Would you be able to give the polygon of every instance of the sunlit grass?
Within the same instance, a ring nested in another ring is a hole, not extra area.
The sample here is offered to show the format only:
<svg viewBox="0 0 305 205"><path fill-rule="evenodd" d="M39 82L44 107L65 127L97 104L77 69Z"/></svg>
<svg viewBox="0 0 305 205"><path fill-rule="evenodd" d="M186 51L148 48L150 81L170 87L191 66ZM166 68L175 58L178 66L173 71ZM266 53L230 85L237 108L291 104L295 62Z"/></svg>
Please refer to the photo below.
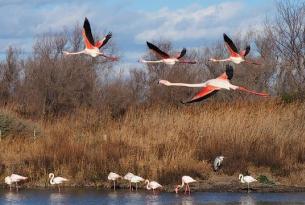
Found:
<svg viewBox="0 0 305 205"><path fill-rule="evenodd" d="M153 179L158 180L163 184L175 183L179 177L186 174L206 180L212 172L211 162L216 156L221 154L225 156L223 174L230 175L249 172L249 168L267 168L274 177L285 177L287 181L301 183L305 181L304 173L300 178L294 177L304 170L305 154L305 103L298 102L287 104L277 101L263 101L261 102L240 102L209 104L198 106L170 107L158 106L146 108L129 109L124 116L118 119L113 119L110 114L105 113L99 114L92 110L81 110L77 113L48 122L38 121L43 130L37 138L26 136L20 136L15 133L2 139L0 146L1 175L3 176L12 172L19 173L30 177L32 182L41 185L47 182L47 173L54 172L73 179L74 185L98 184L107 180L107 175L111 170L123 175L129 171ZM258 175L261 173L252 173Z"/></svg>

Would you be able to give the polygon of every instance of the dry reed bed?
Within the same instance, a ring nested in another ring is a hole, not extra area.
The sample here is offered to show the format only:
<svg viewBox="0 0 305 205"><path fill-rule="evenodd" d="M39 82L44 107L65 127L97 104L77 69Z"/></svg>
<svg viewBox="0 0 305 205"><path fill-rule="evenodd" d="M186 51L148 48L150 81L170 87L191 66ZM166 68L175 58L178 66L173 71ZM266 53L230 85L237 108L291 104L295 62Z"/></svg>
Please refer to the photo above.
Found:
<svg viewBox="0 0 305 205"><path fill-rule="evenodd" d="M91 110L81 110L74 115L65 117L48 122L37 122L44 130L43 134L37 139L14 136L3 139L0 144L1 176L14 172L29 176L34 184L43 185L47 183L47 173L51 171L73 179L72 185L94 185L106 181L108 172L113 171L123 174L129 171L157 180L164 184L176 182L184 173L203 179L208 179L212 173L211 161L217 155L222 154L226 156L223 174L228 175L250 172L256 176L261 173L252 173L263 168L269 170L270 175L284 179L289 183L305 184L304 170L305 154L305 123L305 103L294 103L286 104L276 101L264 101L260 102L239 102L208 104L200 106L167 107L159 106L148 108L130 108L123 117L114 121L107 112L100 115Z"/></svg>

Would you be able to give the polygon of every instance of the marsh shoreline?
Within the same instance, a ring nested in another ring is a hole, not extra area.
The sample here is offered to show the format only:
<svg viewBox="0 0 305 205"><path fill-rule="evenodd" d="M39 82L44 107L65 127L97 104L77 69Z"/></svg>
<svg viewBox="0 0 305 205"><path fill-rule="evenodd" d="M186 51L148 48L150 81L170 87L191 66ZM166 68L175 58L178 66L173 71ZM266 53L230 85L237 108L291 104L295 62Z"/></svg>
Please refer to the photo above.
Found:
<svg viewBox="0 0 305 205"><path fill-rule="evenodd" d="M190 185L192 192L215 192L242 193L247 192L247 185L236 182L237 183L232 183L212 184L206 181L202 180L197 183ZM269 185L257 183L250 186L250 192L259 193L284 193L301 192L305 192L305 186L281 185L282 184L273 185ZM112 191L113 187L110 186L111 183L101 183L96 185L90 184L81 185L71 184L67 184L63 186L63 190L93 190L108 191ZM19 191L26 190L53 190L51 189L57 190L56 186L47 185L27 184L22 184ZM128 185L125 183L121 183L123 184L118 183L116 187L116 191L129 191ZM164 185L161 192L174 192L174 187L177 186L173 184L171 185ZM138 191L143 192L141 191L146 191L145 185L141 184L138 188ZM0 188L4 190L9 188L3 183ZM178 193L183 193L185 188L182 188ZM14 190L14 187L11 188ZM132 191L135 192L135 190Z"/></svg>

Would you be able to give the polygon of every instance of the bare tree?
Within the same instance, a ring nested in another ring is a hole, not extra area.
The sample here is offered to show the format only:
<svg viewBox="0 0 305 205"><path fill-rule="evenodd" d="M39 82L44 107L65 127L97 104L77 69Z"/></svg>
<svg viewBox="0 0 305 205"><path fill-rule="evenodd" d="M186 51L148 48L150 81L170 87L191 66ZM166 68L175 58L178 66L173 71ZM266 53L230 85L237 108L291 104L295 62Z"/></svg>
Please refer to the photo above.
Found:
<svg viewBox="0 0 305 205"><path fill-rule="evenodd" d="M277 3L277 13L273 22L267 24L266 29L269 33L269 35L272 39L277 57L280 65L278 69L278 86L280 92L296 91L300 93L304 91L305 85L305 60L304 62L305 54L305 5L304 1L294 0L282 0Z"/></svg>
<svg viewBox="0 0 305 205"><path fill-rule="evenodd" d="M51 116L70 112L79 107L94 107L99 105L98 98L100 87L98 74L97 70L105 67L109 68L110 64L101 60L96 60L86 55L72 56L64 56L62 53L63 49L79 49L80 45L81 33L79 28L75 27L70 37L70 32L48 33L38 37L33 47L33 56L26 60L24 70L25 76L23 82L22 90L19 101L23 112L28 112L36 115Z"/></svg>
<svg viewBox="0 0 305 205"><path fill-rule="evenodd" d="M0 70L1 68L0 75L1 73L0 86L0 98L2 103L7 104L10 99L11 101L14 96L15 96L17 87L19 86L19 82L20 62L19 55L20 51L10 46L7 50L6 55L6 61L0 65Z"/></svg>
<svg viewBox="0 0 305 205"><path fill-rule="evenodd" d="M130 95L131 101L135 104L139 104L144 102L147 100L148 82L147 80L148 76L145 70L139 69L133 69L131 70L130 71L130 78L128 83L128 87L130 90Z"/></svg>

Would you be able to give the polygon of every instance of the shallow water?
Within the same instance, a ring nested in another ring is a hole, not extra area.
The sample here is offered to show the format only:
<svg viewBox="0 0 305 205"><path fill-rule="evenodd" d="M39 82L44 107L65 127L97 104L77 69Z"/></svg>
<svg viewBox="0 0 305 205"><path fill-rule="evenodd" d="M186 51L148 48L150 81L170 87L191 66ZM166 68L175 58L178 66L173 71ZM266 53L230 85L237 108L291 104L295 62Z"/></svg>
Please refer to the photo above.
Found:
<svg viewBox="0 0 305 205"><path fill-rule="evenodd" d="M217 204L226 205L230 204L253 205L266 205L285 204L289 205L296 204L305 204L305 193L249 193L251 194L243 193L224 193L202 192L193 193L189 196L182 194L177 195L173 193L162 193L155 195L148 192L141 191L137 192L122 191L110 192L106 192L95 190L63 190L61 194L53 190L20 190L18 193L14 191L10 192L5 190L0 190L0 205L124 205L122 204L131 205L140 205L144 204L149 205L159 205L163 204L174 205L190 205L213 204Z"/></svg>

